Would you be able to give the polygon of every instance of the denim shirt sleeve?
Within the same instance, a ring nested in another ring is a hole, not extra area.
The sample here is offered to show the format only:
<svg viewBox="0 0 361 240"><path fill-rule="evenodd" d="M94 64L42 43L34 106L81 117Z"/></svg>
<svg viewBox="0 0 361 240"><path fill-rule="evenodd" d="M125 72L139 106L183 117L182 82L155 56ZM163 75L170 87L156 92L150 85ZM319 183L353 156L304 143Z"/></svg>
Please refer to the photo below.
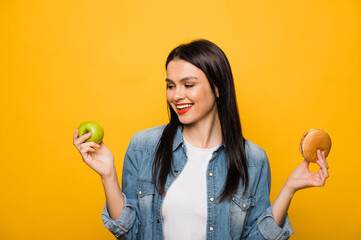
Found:
<svg viewBox="0 0 361 240"><path fill-rule="evenodd" d="M137 230L139 225L139 221L136 214L137 210L136 209L138 205L137 201L137 197L135 191L134 191L138 176L137 163L133 145L134 136L130 142L130 143L126 152L123 167L122 189L122 193L124 198L124 206L122 211L120 215L117 220L113 220L110 216L107 208L107 204L105 201L105 206L102 214L102 218L104 226L118 239L126 239L125 236L126 234L127 239L137 239Z"/></svg>
<svg viewBox="0 0 361 240"><path fill-rule="evenodd" d="M264 163L261 172L257 190L255 194L256 203L254 207L250 210L242 236L242 239L254 240L263 239L281 240L288 239L293 232L289 219L288 214L287 214L282 227L280 227L275 223L273 213L272 206L269 199L271 183L271 175L269 162L267 156L265 152L263 152Z"/></svg>
<svg viewBox="0 0 361 240"><path fill-rule="evenodd" d="M103 211L102 214L102 218L104 225L109 231L113 233L113 235L119 239L123 239L121 237L128 233L134 223L135 217L134 207L132 205L128 204L128 200L123 192L124 202L124 207L118 219L114 221L110 216L110 215L107 209L107 204L105 201L105 206Z"/></svg>

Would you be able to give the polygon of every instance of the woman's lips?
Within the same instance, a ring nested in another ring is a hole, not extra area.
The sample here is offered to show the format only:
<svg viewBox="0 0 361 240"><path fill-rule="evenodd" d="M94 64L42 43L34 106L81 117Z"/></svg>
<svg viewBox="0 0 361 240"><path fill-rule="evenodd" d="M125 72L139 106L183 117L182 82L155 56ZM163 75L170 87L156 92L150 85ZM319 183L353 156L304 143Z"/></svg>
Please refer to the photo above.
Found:
<svg viewBox="0 0 361 240"><path fill-rule="evenodd" d="M176 105L178 114L183 114L190 110L190 108L194 105L192 104L178 104Z"/></svg>

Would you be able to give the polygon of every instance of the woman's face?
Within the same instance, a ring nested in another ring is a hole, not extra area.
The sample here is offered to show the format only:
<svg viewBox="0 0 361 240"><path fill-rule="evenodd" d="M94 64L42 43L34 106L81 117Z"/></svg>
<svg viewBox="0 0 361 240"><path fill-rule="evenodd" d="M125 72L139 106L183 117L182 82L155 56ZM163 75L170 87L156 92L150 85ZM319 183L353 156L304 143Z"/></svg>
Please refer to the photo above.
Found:
<svg viewBox="0 0 361 240"><path fill-rule="evenodd" d="M167 99L172 108L177 114L179 119L182 124L200 124L204 123L218 115L217 107L214 94L207 78L203 71L187 61L177 59L169 62L167 69L167 76L166 80L167 84Z"/></svg>

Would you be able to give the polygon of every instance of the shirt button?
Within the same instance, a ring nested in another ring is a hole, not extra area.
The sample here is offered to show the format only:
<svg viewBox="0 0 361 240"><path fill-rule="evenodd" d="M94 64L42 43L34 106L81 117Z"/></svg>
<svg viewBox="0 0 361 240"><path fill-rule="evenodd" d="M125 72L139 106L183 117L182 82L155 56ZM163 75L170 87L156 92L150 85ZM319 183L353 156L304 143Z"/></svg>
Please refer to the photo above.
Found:
<svg viewBox="0 0 361 240"><path fill-rule="evenodd" d="M178 170L174 170L174 173L178 173Z"/></svg>
<svg viewBox="0 0 361 240"><path fill-rule="evenodd" d="M247 207L245 206L247 205L243 204L243 208Z"/></svg>
<svg viewBox="0 0 361 240"><path fill-rule="evenodd" d="M213 173L211 172L210 171L209 176L213 176Z"/></svg>
<svg viewBox="0 0 361 240"><path fill-rule="evenodd" d="M213 202L214 200L213 196L212 198L211 196L210 201Z"/></svg>
<svg viewBox="0 0 361 240"><path fill-rule="evenodd" d="M139 191L139 195L143 194L142 193L142 191Z"/></svg>
<svg viewBox="0 0 361 240"><path fill-rule="evenodd" d="M160 223L160 221L161 220L157 219L157 223Z"/></svg>
<svg viewBox="0 0 361 240"><path fill-rule="evenodd" d="M212 231L215 229L212 227L211 226L209 230Z"/></svg>

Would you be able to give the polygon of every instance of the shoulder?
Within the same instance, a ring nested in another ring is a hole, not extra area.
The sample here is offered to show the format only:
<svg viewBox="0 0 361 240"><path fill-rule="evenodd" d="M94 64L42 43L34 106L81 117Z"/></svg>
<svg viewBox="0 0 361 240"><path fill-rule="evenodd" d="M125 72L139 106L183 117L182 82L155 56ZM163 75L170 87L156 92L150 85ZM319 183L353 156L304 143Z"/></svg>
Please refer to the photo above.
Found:
<svg viewBox="0 0 361 240"><path fill-rule="evenodd" d="M150 153L154 151L156 147L166 125L163 125L151 128L140 131L134 134L131 140L131 144L134 150L144 150Z"/></svg>
<svg viewBox="0 0 361 240"><path fill-rule="evenodd" d="M245 149L247 158L248 165L251 166L259 166L259 165L263 166L264 164L268 164L268 158L266 152L260 147L254 143L248 140L244 140L246 141L245 145Z"/></svg>

